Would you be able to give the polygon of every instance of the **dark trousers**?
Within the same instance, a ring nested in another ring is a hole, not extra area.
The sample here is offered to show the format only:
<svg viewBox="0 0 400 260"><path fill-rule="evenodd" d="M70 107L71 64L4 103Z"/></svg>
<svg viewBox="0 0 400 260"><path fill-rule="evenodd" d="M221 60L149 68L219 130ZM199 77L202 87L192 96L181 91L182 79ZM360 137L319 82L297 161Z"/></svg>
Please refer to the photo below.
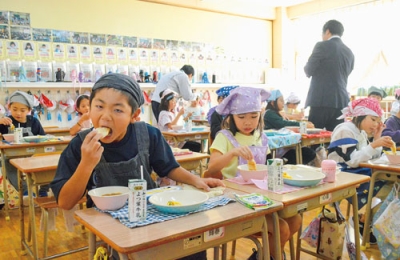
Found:
<svg viewBox="0 0 400 260"><path fill-rule="evenodd" d="M159 103L155 101L151 101L152 110L156 120L158 122L160 111L159 109L160 103Z"/></svg>
<svg viewBox="0 0 400 260"><path fill-rule="evenodd" d="M342 115L341 109L340 108L318 107L310 107L309 115L308 120L312 122L316 128L324 128L329 131L333 131L335 127L339 124L344 122L344 120L343 119L339 120L337 118Z"/></svg>
<svg viewBox="0 0 400 260"><path fill-rule="evenodd" d="M302 161L304 165L306 165L310 162L316 158L316 152L312 149L308 147L302 147ZM282 158L286 158L287 160L286 164L297 164L296 159L296 153L295 149L291 149L282 156Z"/></svg>

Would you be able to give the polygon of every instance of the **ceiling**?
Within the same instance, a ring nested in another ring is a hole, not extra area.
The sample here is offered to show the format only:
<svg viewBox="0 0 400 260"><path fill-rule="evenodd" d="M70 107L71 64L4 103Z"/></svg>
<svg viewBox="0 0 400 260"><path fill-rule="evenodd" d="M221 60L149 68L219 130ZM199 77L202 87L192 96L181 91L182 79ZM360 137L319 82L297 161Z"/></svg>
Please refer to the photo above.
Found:
<svg viewBox="0 0 400 260"><path fill-rule="evenodd" d="M289 7L299 5L318 0L137 0L140 1L173 6L193 9L234 15L253 18L270 20L275 19L275 7Z"/></svg>

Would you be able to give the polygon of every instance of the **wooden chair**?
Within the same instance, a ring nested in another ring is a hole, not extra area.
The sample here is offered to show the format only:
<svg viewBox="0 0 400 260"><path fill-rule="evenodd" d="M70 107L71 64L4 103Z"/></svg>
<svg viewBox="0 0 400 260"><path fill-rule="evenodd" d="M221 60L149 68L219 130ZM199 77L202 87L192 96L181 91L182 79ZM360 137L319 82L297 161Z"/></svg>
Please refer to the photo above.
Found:
<svg viewBox="0 0 400 260"><path fill-rule="evenodd" d="M34 203L40 207L42 211L43 215L43 225L44 231L43 229L44 235L44 258L46 258L48 252L48 248L47 244L48 240L48 228L49 210L58 208L58 205L54 197L36 197L38 198L34 198ZM86 196L83 196L78 202L80 210L81 209L83 209L86 202ZM83 231L84 230L84 226L82 225L81 227Z"/></svg>
<svg viewBox="0 0 400 260"><path fill-rule="evenodd" d="M48 196L46 197L38 197L34 198L34 204L40 207L43 215L44 241L44 258L46 258L48 251L47 242L48 244L48 228L49 210L58 208L58 205L54 196ZM57 151L55 152L41 153L32 155L32 157L45 156L55 154L60 154L61 152L62 151ZM87 201L86 196L83 196L78 202L80 210L81 209L83 209L86 202ZM28 234L28 240L29 242L31 238L30 225L35 223L29 223ZM83 250L82 249L78 250L73 250L68 253L75 252ZM84 230L84 226L82 225L81 227L83 231ZM38 194L37 189L37 185L36 188L36 194Z"/></svg>

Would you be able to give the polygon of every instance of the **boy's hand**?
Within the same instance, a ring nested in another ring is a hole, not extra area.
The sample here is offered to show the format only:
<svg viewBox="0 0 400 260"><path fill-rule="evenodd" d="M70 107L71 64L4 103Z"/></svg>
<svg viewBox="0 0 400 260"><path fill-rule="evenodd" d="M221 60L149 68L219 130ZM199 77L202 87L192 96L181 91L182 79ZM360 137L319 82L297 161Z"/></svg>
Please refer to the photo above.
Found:
<svg viewBox="0 0 400 260"><path fill-rule="evenodd" d="M7 125L11 125L12 123L12 122L11 118L7 117L4 117L0 119L0 124Z"/></svg>
<svg viewBox="0 0 400 260"><path fill-rule="evenodd" d="M210 191L210 188L216 187L220 186L225 187L224 183L221 180L213 178L198 178L198 179L194 185L197 188L202 189L206 191Z"/></svg>
<svg viewBox="0 0 400 260"><path fill-rule="evenodd" d="M81 163L87 167L90 167L92 170L98 164L101 158L102 152L103 154L104 149L99 141L102 137L102 134L99 133L95 130L94 130L89 133L88 133L83 142L81 148L81 154L82 152L81 159Z"/></svg>

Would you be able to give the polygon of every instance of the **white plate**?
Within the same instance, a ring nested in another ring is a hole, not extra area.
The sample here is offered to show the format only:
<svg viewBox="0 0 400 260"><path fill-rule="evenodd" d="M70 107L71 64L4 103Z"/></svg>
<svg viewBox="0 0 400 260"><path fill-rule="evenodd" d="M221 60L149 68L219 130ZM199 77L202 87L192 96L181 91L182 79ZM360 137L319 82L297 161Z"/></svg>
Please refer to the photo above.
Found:
<svg viewBox="0 0 400 260"><path fill-rule="evenodd" d="M31 142L36 143L43 142L48 140L50 138L47 136L27 136L22 138L24 139L24 141L26 142L33 143Z"/></svg>
<svg viewBox="0 0 400 260"><path fill-rule="evenodd" d="M284 183L288 184L288 185L301 187L310 186L314 186L318 184L321 180L325 178L325 176L319 169L311 168L313 167L302 166L292 165L288 166L289 165L283 167L283 172L285 172L292 177L292 179L284 178Z"/></svg>
<svg viewBox="0 0 400 260"><path fill-rule="evenodd" d="M209 197L205 192L193 190L177 190L173 191L168 191L154 194L149 198L149 202L153 204L159 211L167 213L185 213L196 210L207 201ZM170 206L166 204L170 201L179 202L181 205Z"/></svg>

